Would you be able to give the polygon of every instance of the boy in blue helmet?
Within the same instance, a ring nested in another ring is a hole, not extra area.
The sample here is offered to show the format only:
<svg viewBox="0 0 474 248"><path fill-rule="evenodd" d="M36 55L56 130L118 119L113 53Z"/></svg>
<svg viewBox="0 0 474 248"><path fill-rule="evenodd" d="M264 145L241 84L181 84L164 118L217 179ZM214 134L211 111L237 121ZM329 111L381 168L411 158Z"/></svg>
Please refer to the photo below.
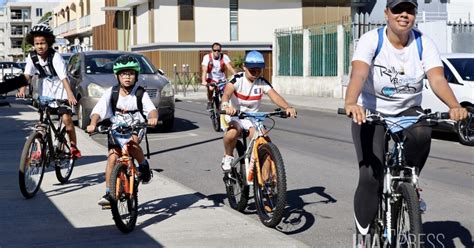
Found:
<svg viewBox="0 0 474 248"><path fill-rule="evenodd" d="M268 81L262 77L262 73L265 66L264 56L259 51L251 51L246 56L244 62L244 72L237 73L233 77L226 85L222 99L221 109L225 110L228 115L232 115L238 110L244 112L258 112L263 94L268 95L271 100L279 107L285 110L288 116L296 118L296 109L290 106L283 97L276 92ZM230 171L232 162L234 158L233 153L237 140L241 135L242 129L249 130L251 138L253 135L254 129L250 121L245 119L239 119L237 116L228 118L228 127L223 137L224 142L225 154L222 163L222 168L225 173Z"/></svg>

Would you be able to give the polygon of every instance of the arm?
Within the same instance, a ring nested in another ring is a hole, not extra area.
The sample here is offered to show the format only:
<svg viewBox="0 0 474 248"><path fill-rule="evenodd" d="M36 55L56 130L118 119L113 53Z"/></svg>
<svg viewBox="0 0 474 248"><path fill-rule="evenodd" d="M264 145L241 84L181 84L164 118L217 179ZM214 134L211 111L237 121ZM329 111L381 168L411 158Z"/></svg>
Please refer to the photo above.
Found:
<svg viewBox="0 0 474 248"><path fill-rule="evenodd" d="M201 82L202 85L207 85L207 66L203 65L201 67L202 72L201 77L202 84Z"/></svg>
<svg viewBox="0 0 474 248"><path fill-rule="evenodd" d="M66 91L68 98L69 104L72 106L77 104L77 101L71 89L69 82L67 78L65 78L61 80L63 84L64 88Z"/></svg>
<svg viewBox="0 0 474 248"><path fill-rule="evenodd" d="M345 106L344 106L347 116L352 117L354 122L358 123L359 125L365 122L365 111L363 107L357 104L358 97L359 97L369 73L369 65L364 62L358 60L352 61L352 67L350 79L347 90L346 91Z"/></svg>
<svg viewBox="0 0 474 248"><path fill-rule="evenodd" d="M224 90L221 102L221 109L227 111L225 112L229 115L231 115L235 114L236 111L233 106L230 106L229 102L233 93L235 90L234 85L231 83L227 83L224 89Z"/></svg>
<svg viewBox="0 0 474 248"><path fill-rule="evenodd" d="M150 111L148 115L148 125L153 126L153 127L157 125L158 121L158 110L156 109L151 111Z"/></svg>
<svg viewBox="0 0 474 248"><path fill-rule="evenodd" d="M89 133L91 133L95 131L97 124L100 119L100 116L97 114L92 114L90 120L91 118L91 121L89 125L87 126L86 131Z"/></svg>
<svg viewBox="0 0 474 248"><path fill-rule="evenodd" d="M23 86L21 87L20 87L18 92L16 93L16 97L19 98L24 98L26 94L25 95L26 87L28 86ZM28 82L28 84L32 83L30 81L30 77L31 79L30 75L26 74L24 74L25 77Z"/></svg>
<svg viewBox="0 0 474 248"><path fill-rule="evenodd" d="M278 93L273 89L273 88L269 90L267 94L274 104L275 104L286 111L286 114L290 116L291 117L296 118L296 109L288 104L286 100Z"/></svg>
<svg viewBox="0 0 474 248"><path fill-rule="evenodd" d="M451 119L456 121L464 119L467 117L467 110L461 107L447 81L444 76L443 67L435 67L426 72L431 87L436 96L447 105L450 109L449 111Z"/></svg>
<svg viewBox="0 0 474 248"><path fill-rule="evenodd" d="M232 75L236 74L236 73L233 67L232 62L228 62L230 63L225 64L227 69Z"/></svg>

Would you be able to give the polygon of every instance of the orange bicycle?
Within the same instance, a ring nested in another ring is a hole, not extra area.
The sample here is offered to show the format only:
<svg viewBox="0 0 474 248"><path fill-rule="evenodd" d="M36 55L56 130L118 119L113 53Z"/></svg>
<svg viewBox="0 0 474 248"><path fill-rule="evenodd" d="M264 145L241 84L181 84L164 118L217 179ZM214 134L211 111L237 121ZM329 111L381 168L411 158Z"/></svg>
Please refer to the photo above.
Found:
<svg viewBox="0 0 474 248"><path fill-rule="evenodd" d="M249 188L253 184L255 204L260 221L267 227L274 227L279 224L283 216L286 203L286 175L284 163L280 152L276 145L272 143L268 135L275 123L271 116L277 116L286 118L286 112L278 109L273 112L239 112L234 114L240 118L250 119L256 131L247 143L248 130L242 131L242 139L237 141L235 158L231 166L231 171L225 174L223 179L225 184L229 205L238 211L243 212L246 208L249 197ZM273 121L273 125L267 129L264 127L263 122L267 118ZM220 113L225 114L225 110Z"/></svg>

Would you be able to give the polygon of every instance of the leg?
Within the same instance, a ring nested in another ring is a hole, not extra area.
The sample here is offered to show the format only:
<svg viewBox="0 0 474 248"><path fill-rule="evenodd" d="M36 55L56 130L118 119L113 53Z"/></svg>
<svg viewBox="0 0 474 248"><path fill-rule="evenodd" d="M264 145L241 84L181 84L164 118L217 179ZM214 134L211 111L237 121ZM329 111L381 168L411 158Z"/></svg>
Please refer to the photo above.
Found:
<svg viewBox="0 0 474 248"><path fill-rule="evenodd" d="M366 124L360 125L352 122L352 134L359 163L359 181L354 198L354 207L356 226L357 232L363 235L367 235L370 224L376 215L380 198L379 193L383 179L383 163L385 140L384 128L381 126L370 125Z"/></svg>
<svg viewBox="0 0 474 248"><path fill-rule="evenodd" d="M225 155L232 156L233 156L233 152L235 148L237 140L240 136L242 131L242 129L238 123L234 121L230 121L228 125L229 125L227 130L225 134L224 135L223 139L225 151Z"/></svg>
<svg viewBox="0 0 474 248"><path fill-rule="evenodd" d="M62 117L62 119L64 123L66 128L66 133L67 131L70 140L71 148L71 152L74 158L79 158L82 156L80 152L77 148L77 139L75 131L75 128L73 123L72 118L70 114L63 114Z"/></svg>
<svg viewBox="0 0 474 248"><path fill-rule="evenodd" d="M431 127L425 125L424 126L422 122L411 127L405 131L406 139L404 145L405 158L408 165L411 165L417 167L420 173L426 161L430 151L431 141L431 135L432 131Z"/></svg>
<svg viewBox="0 0 474 248"><path fill-rule="evenodd" d="M131 155L136 159L139 165L138 169L140 173L140 179L145 183L149 182L152 176L148 162L145 158L142 150L139 144L140 139L137 134L136 136L135 133L132 137L132 141L129 142L128 146L128 150Z"/></svg>
<svg viewBox="0 0 474 248"><path fill-rule="evenodd" d="M106 186L106 192L110 187L110 176L117 160L121 153L120 149L118 148L113 148L109 150L108 154L108 158L105 172Z"/></svg>

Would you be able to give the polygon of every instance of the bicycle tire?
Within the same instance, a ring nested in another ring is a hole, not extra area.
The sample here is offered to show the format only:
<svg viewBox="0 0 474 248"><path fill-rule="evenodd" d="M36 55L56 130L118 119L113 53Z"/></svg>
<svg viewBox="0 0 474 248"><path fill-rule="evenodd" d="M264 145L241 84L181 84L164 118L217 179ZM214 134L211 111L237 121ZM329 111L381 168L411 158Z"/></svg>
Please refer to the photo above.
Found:
<svg viewBox="0 0 474 248"><path fill-rule="evenodd" d="M460 143L467 146L474 146L474 122L473 117L468 117L467 119L459 121L455 125L458 137Z"/></svg>
<svg viewBox="0 0 474 248"><path fill-rule="evenodd" d="M110 192L112 193L111 210L114 222L119 230L124 233L129 233L134 230L136 223L138 215L138 181L134 179L134 189L132 195L130 195L124 191L126 185L129 185L130 181L129 182L130 177L127 172L127 168L121 164L116 164L111 174L110 179Z"/></svg>
<svg viewBox="0 0 474 248"><path fill-rule="evenodd" d="M20 190L23 196L27 199L33 198L39 189L42 182L44 176L45 166L45 158L46 160L45 151L47 150L45 147L45 142L43 141L42 134L38 132L32 132L26 141L23 148L20 160L19 173L19 182ZM33 169L31 166L32 148L34 152L38 152L37 146L40 145L39 150L40 154L38 162L37 160ZM32 178L33 174L37 177ZM36 147L32 146L36 145Z"/></svg>
<svg viewBox="0 0 474 248"><path fill-rule="evenodd" d="M55 152L55 173L58 180L61 184L67 183L72 173L75 163L75 159L71 155L70 151L65 151L68 141L66 137L67 133L66 132L66 127L63 127L59 133L60 137L61 137Z"/></svg>
<svg viewBox="0 0 474 248"><path fill-rule="evenodd" d="M220 132L221 131L220 114L220 105L219 98L218 96L214 96L213 99L213 108L211 111L211 120L213 127L216 132Z"/></svg>
<svg viewBox="0 0 474 248"><path fill-rule="evenodd" d="M245 182L246 179L244 157L241 160L237 161L237 165L232 167L231 173L232 177L231 179L227 178L224 179L226 188L227 199L230 207L240 212L243 212L247 206L248 201L249 197L249 186ZM236 146L236 150L239 158L244 155L245 151L244 146L240 140L238 140Z"/></svg>
<svg viewBox="0 0 474 248"><path fill-rule="evenodd" d="M394 247L420 247L421 243L422 227L421 214L419 208L419 202L417 194L414 187L408 183L400 183L397 188L397 193L401 195L398 200L393 205L392 226L395 230L395 242L393 243ZM409 222L407 226L406 224L407 218Z"/></svg>
<svg viewBox="0 0 474 248"><path fill-rule="evenodd" d="M266 227L274 227L279 224L283 216L286 203L286 176L283 159L277 147L272 143L265 143L258 148L258 153L260 164L260 171L262 172L262 176L265 181L263 186L260 186L258 182L257 171L257 166L254 166L254 195L256 208L260 220ZM266 176L264 176L264 166L268 166L271 161L266 161L269 157L273 162L275 168L266 171L272 172Z"/></svg>

